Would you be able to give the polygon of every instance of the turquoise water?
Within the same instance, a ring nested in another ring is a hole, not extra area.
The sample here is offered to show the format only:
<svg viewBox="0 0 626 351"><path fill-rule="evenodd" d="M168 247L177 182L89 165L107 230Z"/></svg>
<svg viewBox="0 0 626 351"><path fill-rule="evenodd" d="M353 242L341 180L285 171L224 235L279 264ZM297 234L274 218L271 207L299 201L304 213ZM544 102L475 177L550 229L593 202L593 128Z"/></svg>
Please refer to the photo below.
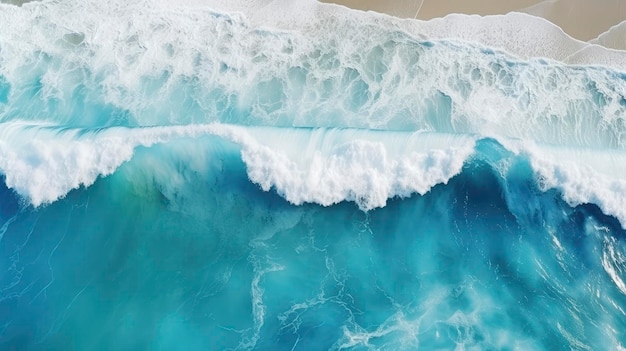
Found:
<svg viewBox="0 0 626 351"><path fill-rule="evenodd" d="M0 348L10 350L217 350L434 349L519 350L621 349L626 343L626 233L624 229L624 126L626 86L624 75L607 68L567 66L543 61L524 62L497 51L455 41L427 41L371 23L337 22L343 31L317 33L256 28L240 16L206 9L174 9L151 3L136 5L87 3L100 11L98 16L87 16L81 3L48 1L21 7L0 5L0 13L35 28L30 34L0 20L0 42L0 248ZM345 45L361 34L359 45Z"/></svg>

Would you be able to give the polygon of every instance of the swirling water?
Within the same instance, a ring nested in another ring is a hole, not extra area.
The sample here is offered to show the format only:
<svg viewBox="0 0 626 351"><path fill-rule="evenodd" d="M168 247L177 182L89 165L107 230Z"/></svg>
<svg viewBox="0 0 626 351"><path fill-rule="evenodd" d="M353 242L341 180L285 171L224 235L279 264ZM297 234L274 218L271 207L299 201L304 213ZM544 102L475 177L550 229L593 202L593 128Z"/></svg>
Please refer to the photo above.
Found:
<svg viewBox="0 0 626 351"><path fill-rule="evenodd" d="M626 342L626 201L625 156L626 75L608 67L569 66L546 60L523 61L493 49L455 40L428 40L385 24L386 18L368 13L369 21L355 21L349 16L316 19L327 26L276 28L250 23L245 16L204 6L183 7L157 2L44 1L19 7L0 4L0 199L0 343L2 349L35 350L353 349L546 349L623 349Z"/></svg>

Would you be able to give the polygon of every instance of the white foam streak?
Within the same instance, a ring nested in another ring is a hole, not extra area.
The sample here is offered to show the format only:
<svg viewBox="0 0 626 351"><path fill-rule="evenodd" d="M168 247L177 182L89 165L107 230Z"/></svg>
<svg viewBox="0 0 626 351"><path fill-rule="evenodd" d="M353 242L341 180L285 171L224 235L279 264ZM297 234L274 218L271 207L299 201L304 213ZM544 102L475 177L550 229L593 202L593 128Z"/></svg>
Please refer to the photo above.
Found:
<svg viewBox="0 0 626 351"><path fill-rule="evenodd" d="M342 326L343 335L340 344L335 346L339 350L359 348L376 349L372 342L377 339L383 338L391 334L397 334L401 335L396 342L400 345L392 345L404 349L419 349L419 340L418 336L420 331L421 322L421 318L414 320L409 319L404 313L400 311L392 315L379 326L376 330L369 332L355 323L353 326Z"/></svg>
<svg viewBox="0 0 626 351"><path fill-rule="evenodd" d="M604 246L602 256L602 266L613 281L622 294L626 295L626 284L623 278L626 272L626 258L619 248L617 241L614 237L609 237L604 239Z"/></svg>
<svg viewBox="0 0 626 351"><path fill-rule="evenodd" d="M590 43L601 45L605 47L617 50L626 50L626 19L618 24L614 25L605 32L601 34L596 38L590 41Z"/></svg>

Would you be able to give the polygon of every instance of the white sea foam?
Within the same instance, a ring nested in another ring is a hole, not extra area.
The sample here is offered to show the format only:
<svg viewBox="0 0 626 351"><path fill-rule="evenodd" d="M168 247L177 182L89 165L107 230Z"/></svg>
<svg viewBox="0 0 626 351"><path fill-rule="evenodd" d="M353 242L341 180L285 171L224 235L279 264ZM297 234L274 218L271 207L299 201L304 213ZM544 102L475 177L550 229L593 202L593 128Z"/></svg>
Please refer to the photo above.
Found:
<svg viewBox="0 0 626 351"><path fill-rule="evenodd" d="M246 165L250 179L267 191L273 188L290 202L298 205L308 201L328 206L343 201L354 201L364 210L384 206L388 198L409 196L414 193L424 194L434 185L447 182L451 177L459 173L465 159L473 152L474 138L432 135L417 133L385 133L368 131L249 128L219 124L132 129L116 128L81 134L79 130L62 131L19 124L3 124L0 130L0 170L6 177L6 184L36 206L54 201L76 188L93 184L98 177L111 174L123 163L130 160L136 147L164 143L175 138L216 135L241 145L242 158Z"/></svg>
<svg viewBox="0 0 626 351"><path fill-rule="evenodd" d="M334 27L327 26L335 22L353 22L363 24L371 23L383 29L395 29L428 39L447 39L454 38L479 43L486 46L499 48L525 59L539 57L580 64L604 64L626 70L624 51L612 52L610 48L616 49L614 45L594 49L594 54L571 61L567 59L574 53L603 42L598 40L587 43L573 38L553 23L543 18L530 15L534 12L528 8L525 13L512 12L505 15L484 16L452 14L445 17L427 21L415 20L405 20L372 12L363 12L332 4L320 3L314 0L287 1L283 0L226 1L222 0L187 0L181 1L155 0L129 4L115 1L100 6L97 2L83 1L67 1L63 2L45 1L25 4L26 11L56 15L62 18L64 14L80 14L71 18L64 18L65 22L64 29L71 29L75 23L82 21L93 21L92 17L107 17L116 11L127 12L128 16L118 13L125 22L127 16L140 21L146 20L138 15L140 10L147 11L152 15L162 15L161 10L169 9L179 13L191 9L195 11L211 8L221 12L240 13L254 26L270 27L288 30L305 31L315 36ZM0 4L4 13L10 16L23 17L18 7ZM62 11L48 12L53 6ZM10 21L13 25L18 21Z"/></svg>
<svg viewBox="0 0 626 351"><path fill-rule="evenodd" d="M623 177L626 172L626 153L622 150L615 150L580 148L569 148L546 145L538 145L534 142L501 139L502 144L508 149L521 156L528 157L536 174L538 184L542 190L557 189L568 204L574 206L585 204L595 204L606 214L616 217L626 229L626 181Z"/></svg>
<svg viewBox="0 0 626 351"><path fill-rule="evenodd" d="M626 258L620 249L617 240L613 237L604 238L602 258L602 266L613 281L622 294L626 295L626 283L623 278L626 277Z"/></svg>
<svg viewBox="0 0 626 351"><path fill-rule="evenodd" d="M243 149L242 156L247 165L250 179L267 191L273 188L290 202L297 204L312 202L327 206L343 201L355 201L363 211L385 206L387 199L398 196L407 197L415 193L424 194L437 184L445 183L453 176L460 173L464 161L473 153L474 137L412 133L375 132L360 130L292 130L278 132L274 129L258 129L253 131L256 140L262 140L259 146L251 144Z"/></svg>
<svg viewBox="0 0 626 351"><path fill-rule="evenodd" d="M83 186L91 186L98 177L111 174L123 163L132 157L135 147L142 144L149 145L159 139L140 138L130 139L125 130L91 137L78 137L79 130L61 131L18 123L2 124L0 131L0 169L6 178L6 185L14 190L35 206L55 201L71 190Z"/></svg>
<svg viewBox="0 0 626 351"><path fill-rule="evenodd" d="M99 127L120 124L120 114L127 125L158 125L221 122L254 125L368 128L398 130L424 130L448 133L471 133L519 138L560 145L623 148L626 144L626 76L607 69L574 67L541 60L521 61L506 54L462 41L422 41L424 33L433 38L444 38L457 29L456 38L494 43L520 35L520 42L527 42L536 32L522 33L515 28L536 18L520 14L483 18L457 15L427 22L403 21L380 15L349 11L343 8L304 1L307 6L294 8L292 15L303 19L296 24L284 25L289 31L264 28L241 13L220 14L201 4L181 8L168 2L108 3L46 1L18 6L0 6L0 72L11 86L8 104L0 112L0 120L43 120L62 125ZM592 55L595 47L574 46L564 51L571 57ZM285 4L258 1L262 9ZM541 50L557 47L558 42L549 42ZM97 113L110 107L118 113ZM555 56L544 51L528 55ZM541 19L539 26L552 26ZM34 95L32 86L40 86ZM236 2L228 8L236 10Z"/></svg>
<svg viewBox="0 0 626 351"><path fill-rule="evenodd" d="M62 130L51 127L31 126L20 123L5 123L0 126L0 170L5 176L7 185L35 206L56 201L73 189L93 184L98 177L110 175L123 163L130 160L138 146L148 147L158 143L166 143L177 138L195 138L205 135L214 135L241 145L241 159L245 162L249 179L266 191L273 189L292 204L315 203L326 206L345 201L354 201L363 211L385 206L388 199L426 193L435 185L444 183L460 172L464 163L473 154L477 136L416 132L397 132L342 129L322 129L251 127L218 124L143 128L133 129L116 127L98 131ZM504 147L522 157L528 156L542 190L557 189L571 206L592 203L598 205L604 213L615 216L622 224L626 224L626 182L621 178L626 172L626 153L620 150L607 150L583 148L569 148L540 145L531 142L499 138Z"/></svg>
<svg viewBox="0 0 626 351"><path fill-rule="evenodd" d="M249 125L371 128L408 131L394 136L394 142L374 132L301 131L235 127L220 125L131 129L114 128L80 137L78 130L61 132L54 129L28 128L14 122L2 124L1 167L9 185L35 205L51 202L77 187L91 185L99 175L108 175L132 156L135 147L203 133L220 135L241 145L250 178L264 189L273 188L292 203L314 202L327 205L346 200L356 201L363 210L384 205L387 198L425 192L457 173L472 147L464 143L474 137L458 138L449 147L431 144L410 150L397 147L429 136L412 136L415 130L520 139L541 145L554 144L566 151L527 151L547 187L559 188L571 204L593 202L626 224L625 186L615 171L597 172L603 164L624 162L621 155L626 146L626 76L614 70L594 67L575 67L548 60L522 60L471 42L502 48L523 58L546 57L567 62L604 63L621 70L624 52L573 41L548 21L521 14L486 17L454 15L427 22L404 20L313 2L258 1L250 2L191 1L184 6L165 1L105 2L68 0L25 4L21 7L0 4L0 72L11 86L7 103L0 106L0 121L43 120L53 125L103 127L117 124L115 112L88 117L83 105L105 106L128 114L128 126L206 123L216 121ZM599 148L598 153L583 157L570 155L572 149ZM289 8L288 13L277 16L277 8Z"/></svg>

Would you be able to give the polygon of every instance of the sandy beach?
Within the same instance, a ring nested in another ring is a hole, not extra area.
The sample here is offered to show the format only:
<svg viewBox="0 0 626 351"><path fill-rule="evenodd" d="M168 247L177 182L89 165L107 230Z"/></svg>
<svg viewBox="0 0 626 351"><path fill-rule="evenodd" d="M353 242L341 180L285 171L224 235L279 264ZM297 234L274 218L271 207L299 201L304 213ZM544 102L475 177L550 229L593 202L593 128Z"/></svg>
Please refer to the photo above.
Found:
<svg viewBox="0 0 626 351"><path fill-rule="evenodd" d="M584 41L593 40L615 26L626 20L626 2L619 0L598 0L593 2L585 0L546 0L542 1L530 0L501 1L497 0L476 0L471 2L463 0L424 0L420 1L402 0L396 1L392 4L378 0L337 0L324 2L331 2L357 9L380 12L403 18L415 18L426 20L445 16L452 13L487 15L505 14L514 11L521 12L544 18L561 27L566 33L575 38ZM626 44L619 43L619 38L626 38L626 24L614 29L611 38L611 42L618 41L609 47L620 48Z"/></svg>

